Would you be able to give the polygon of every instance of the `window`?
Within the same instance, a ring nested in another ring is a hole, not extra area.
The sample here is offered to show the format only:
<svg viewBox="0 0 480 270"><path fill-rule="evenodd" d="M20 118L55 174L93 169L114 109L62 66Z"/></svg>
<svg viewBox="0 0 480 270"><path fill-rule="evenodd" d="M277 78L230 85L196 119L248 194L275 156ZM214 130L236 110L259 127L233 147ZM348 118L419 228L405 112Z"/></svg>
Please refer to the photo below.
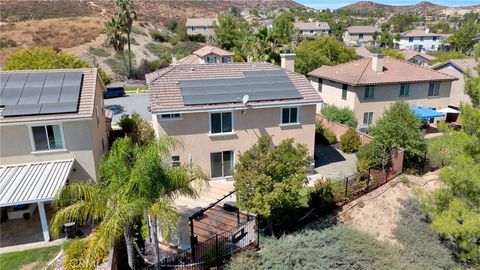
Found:
<svg viewBox="0 0 480 270"><path fill-rule="evenodd" d="M233 151L223 151L225 152L221 152L211 153L211 177L213 178L230 176L233 175L234 159L234 155Z"/></svg>
<svg viewBox="0 0 480 270"><path fill-rule="evenodd" d="M424 41L424 37L420 37L420 41Z"/></svg>
<svg viewBox="0 0 480 270"><path fill-rule="evenodd" d="M343 84L342 87L342 99L345 100L347 99L347 92L348 86L347 84Z"/></svg>
<svg viewBox="0 0 480 270"><path fill-rule="evenodd" d="M232 112L224 112L222 113L211 113L210 116L210 133L213 134L229 133L233 132L233 117Z"/></svg>
<svg viewBox="0 0 480 270"><path fill-rule="evenodd" d="M436 45L435 47L435 45L431 45L431 50L435 50Z"/></svg>
<svg viewBox="0 0 480 270"><path fill-rule="evenodd" d="M223 56L225 57L222 57L222 63L230 63L231 62L231 58L227 56L228 57Z"/></svg>
<svg viewBox="0 0 480 270"><path fill-rule="evenodd" d="M204 26L203 28L204 30L208 30L208 26Z"/></svg>
<svg viewBox="0 0 480 270"><path fill-rule="evenodd" d="M310 30L310 33L313 34L315 32L312 30Z"/></svg>
<svg viewBox="0 0 480 270"><path fill-rule="evenodd" d="M437 37L435 35L433 38L433 41L436 41L437 39Z"/></svg>
<svg viewBox="0 0 480 270"><path fill-rule="evenodd" d="M318 92L322 93L320 92L322 92L323 83L323 79L318 79Z"/></svg>
<svg viewBox="0 0 480 270"><path fill-rule="evenodd" d="M161 120L172 120L181 119L181 114L179 113L173 113L169 114L161 114L160 117Z"/></svg>
<svg viewBox="0 0 480 270"><path fill-rule="evenodd" d="M359 34L359 39L363 39L364 38L364 34Z"/></svg>
<svg viewBox="0 0 480 270"><path fill-rule="evenodd" d="M192 26L191 29L191 31L196 31L196 27L194 26Z"/></svg>
<svg viewBox="0 0 480 270"><path fill-rule="evenodd" d="M60 125L49 125L45 126L35 126L31 128L34 147L34 151L46 151L53 150L64 149L64 145L63 140L62 133Z"/></svg>
<svg viewBox="0 0 480 270"><path fill-rule="evenodd" d="M180 166L180 157L178 156L172 156L171 159L171 165L174 167Z"/></svg>
<svg viewBox="0 0 480 270"><path fill-rule="evenodd" d="M212 56L207 56L207 63L216 63L216 57Z"/></svg>
<svg viewBox="0 0 480 270"><path fill-rule="evenodd" d="M363 120L363 124L367 126L372 124L373 120L373 112L365 112L364 115Z"/></svg>
<svg viewBox="0 0 480 270"><path fill-rule="evenodd" d="M373 99L374 97L374 86L368 86L364 88L366 89L365 90L364 99L368 100L369 99Z"/></svg>
<svg viewBox="0 0 480 270"><path fill-rule="evenodd" d="M282 108L281 124L295 124L299 123L298 120L298 108L296 107L292 107L294 108Z"/></svg>
<svg viewBox="0 0 480 270"><path fill-rule="evenodd" d="M410 43L414 41L414 38L412 37L410 37L409 40Z"/></svg>
<svg viewBox="0 0 480 270"><path fill-rule="evenodd" d="M409 86L411 85L407 84L402 84L400 87L400 92L399 96L401 97L405 97L409 96Z"/></svg>
<svg viewBox="0 0 480 270"><path fill-rule="evenodd" d="M434 83L430 83L429 86L428 96L439 96L439 93L440 83L436 82Z"/></svg>

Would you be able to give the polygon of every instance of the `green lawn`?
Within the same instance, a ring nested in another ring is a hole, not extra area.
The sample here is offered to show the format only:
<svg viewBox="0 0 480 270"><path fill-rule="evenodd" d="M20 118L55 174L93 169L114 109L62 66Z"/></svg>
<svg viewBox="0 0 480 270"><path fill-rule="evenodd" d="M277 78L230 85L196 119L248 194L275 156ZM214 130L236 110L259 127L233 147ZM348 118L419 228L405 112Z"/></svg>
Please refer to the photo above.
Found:
<svg viewBox="0 0 480 270"><path fill-rule="evenodd" d="M137 93L137 91L138 89L140 93L144 93L148 92L148 88L145 86L125 86L124 89L126 93Z"/></svg>
<svg viewBox="0 0 480 270"><path fill-rule="evenodd" d="M42 248L3 254L0 254L0 269L11 270L20 269L24 266L29 265L28 269L43 269L49 261L50 261L59 253L63 246L57 245L59 246L53 246Z"/></svg>

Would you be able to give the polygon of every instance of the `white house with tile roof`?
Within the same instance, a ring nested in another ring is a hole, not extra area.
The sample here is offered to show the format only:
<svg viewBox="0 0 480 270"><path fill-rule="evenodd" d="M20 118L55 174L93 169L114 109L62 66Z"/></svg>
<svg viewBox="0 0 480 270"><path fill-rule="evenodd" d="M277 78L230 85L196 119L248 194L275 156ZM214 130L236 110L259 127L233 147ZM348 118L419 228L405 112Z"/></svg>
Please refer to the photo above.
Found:
<svg viewBox="0 0 480 270"><path fill-rule="evenodd" d="M187 31L187 35L196 35L200 34L204 36L206 40L206 41L210 42L214 40L215 38L215 33L213 27L214 23L216 22L216 18L187 18L186 25Z"/></svg>
<svg viewBox="0 0 480 270"><path fill-rule="evenodd" d="M442 34L434 33L430 32L428 28L423 29L415 29L404 33L400 35L400 40L395 42L398 43L399 49L411 50L423 52L428 51L436 51L441 50L445 42L449 35L447 34Z"/></svg>
<svg viewBox="0 0 480 270"><path fill-rule="evenodd" d="M207 45L195 51L191 54L177 61L172 61L172 64L204 64L225 63L230 63L234 61L234 55L233 53L211 45Z"/></svg>
<svg viewBox="0 0 480 270"><path fill-rule="evenodd" d="M324 35L328 35L330 32L330 27L328 23L329 22L322 22L316 21L314 22L296 22L293 24L295 29L296 29L300 32L300 36L309 37L313 37L319 34Z"/></svg>

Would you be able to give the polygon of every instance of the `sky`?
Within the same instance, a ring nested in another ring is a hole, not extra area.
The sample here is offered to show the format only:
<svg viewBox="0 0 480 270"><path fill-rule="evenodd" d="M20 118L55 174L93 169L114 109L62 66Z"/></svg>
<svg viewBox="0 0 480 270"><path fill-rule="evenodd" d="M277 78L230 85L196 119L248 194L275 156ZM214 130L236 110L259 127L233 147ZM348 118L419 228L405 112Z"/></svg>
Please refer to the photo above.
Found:
<svg viewBox="0 0 480 270"><path fill-rule="evenodd" d="M325 9L327 8L334 9L354 3L355 3L359 0L294 0L297 2L309 7L317 9ZM467 6L478 5L480 4L480 0L430 0L429 2L442 5L449 6ZM395 5L409 5L418 3L423 0L373 0L373 2L384 4Z"/></svg>

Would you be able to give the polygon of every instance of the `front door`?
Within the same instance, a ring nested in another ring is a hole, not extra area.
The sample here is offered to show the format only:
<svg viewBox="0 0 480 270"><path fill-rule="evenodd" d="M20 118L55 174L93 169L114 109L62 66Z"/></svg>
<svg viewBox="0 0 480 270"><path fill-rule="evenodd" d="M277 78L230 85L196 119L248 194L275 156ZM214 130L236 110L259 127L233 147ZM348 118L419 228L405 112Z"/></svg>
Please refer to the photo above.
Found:
<svg viewBox="0 0 480 270"><path fill-rule="evenodd" d="M223 152L219 152L211 153L211 178L219 178L233 175L234 159L234 155L233 151L225 151Z"/></svg>

